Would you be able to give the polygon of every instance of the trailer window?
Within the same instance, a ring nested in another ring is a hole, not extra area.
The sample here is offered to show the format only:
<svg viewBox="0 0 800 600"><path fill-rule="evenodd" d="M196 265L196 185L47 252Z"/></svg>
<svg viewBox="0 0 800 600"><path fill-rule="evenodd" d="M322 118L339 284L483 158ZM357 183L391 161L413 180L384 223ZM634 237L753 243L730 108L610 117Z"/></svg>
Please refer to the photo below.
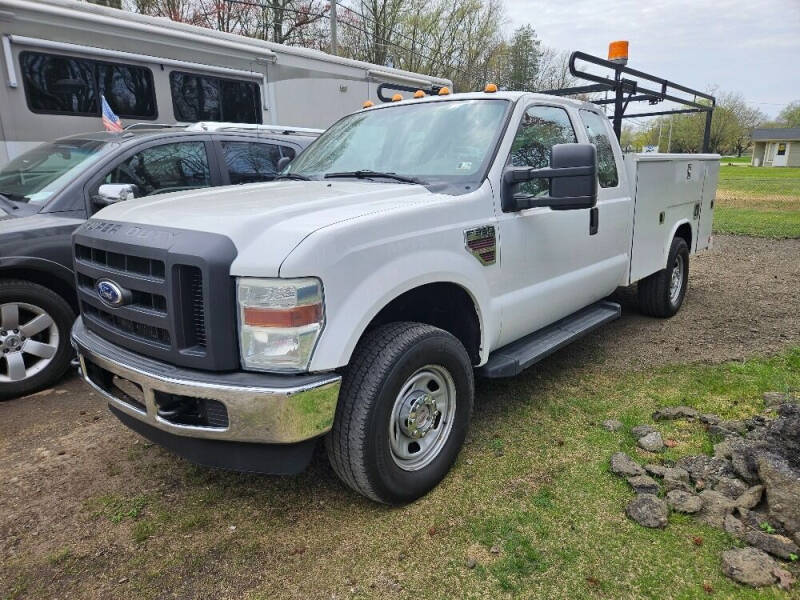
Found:
<svg viewBox="0 0 800 600"><path fill-rule="evenodd" d="M589 141L597 147L598 169L598 178L600 187L605 188L616 187L619 183L613 147L609 135L609 124L606 118L593 112L581 110L581 116L586 129Z"/></svg>
<svg viewBox="0 0 800 600"><path fill-rule="evenodd" d="M528 108L525 112L512 144L510 156L510 162L512 166L523 167L544 168L549 166L552 146L556 144L577 142L573 127L566 111L561 108L549 106L536 105ZM518 193L524 195L536 196L549 193L549 181L545 179L539 179L519 184Z"/></svg>
<svg viewBox="0 0 800 600"><path fill-rule="evenodd" d="M157 114L152 72L145 67L33 52L23 52L20 57L21 70L29 107L33 112L100 117L99 96L104 94L113 111L122 118L155 119Z"/></svg>
<svg viewBox="0 0 800 600"><path fill-rule="evenodd" d="M81 59L29 52L23 52L20 58L21 69L29 106L32 111L37 112L59 113L75 115L99 116L92 62Z"/></svg>
<svg viewBox="0 0 800 600"><path fill-rule="evenodd" d="M259 85L253 82L218 78L174 71L170 75L170 84L175 116L178 121L192 122L201 121L219 121L245 123L262 123Z"/></svg>

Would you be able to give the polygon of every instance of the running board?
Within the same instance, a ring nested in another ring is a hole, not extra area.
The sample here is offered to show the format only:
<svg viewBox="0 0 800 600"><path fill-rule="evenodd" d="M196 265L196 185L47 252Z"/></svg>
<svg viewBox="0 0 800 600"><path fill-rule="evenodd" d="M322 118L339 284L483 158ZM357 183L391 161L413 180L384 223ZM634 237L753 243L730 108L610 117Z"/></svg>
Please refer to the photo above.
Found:
<svg viewBox="0 0 800 600"><path fill-rule="evenodd" d="M622 308L617 302L601 301L576 312L544 328L492 352L486 364L477 369L477 374L484 377L493 378L510 377L518 374L526 368L543 359L566 345L603 325L620 317Z"/></svg>

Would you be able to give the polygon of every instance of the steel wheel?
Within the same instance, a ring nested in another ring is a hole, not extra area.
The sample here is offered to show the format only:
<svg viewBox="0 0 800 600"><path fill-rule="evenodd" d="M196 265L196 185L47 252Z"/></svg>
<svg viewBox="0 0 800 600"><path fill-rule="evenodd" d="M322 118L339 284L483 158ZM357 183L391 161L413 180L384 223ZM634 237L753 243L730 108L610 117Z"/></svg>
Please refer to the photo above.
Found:
<svg viewBox="0 0 800 600"><path fill-rule="evenodd" d="M32 304L20 302L11 302L0 305L0 377L0 382L19 382L35 376L50 364L59 347L59 332L53 317L41 308Z"/></svg>
<svg viewBox="0 0 800 600"><path fill-rule="evenodd" d="M407 379L396 398L390 417L389 436L392 457L396 465L405 471L416 471L424 468L436 458L446 443L452 430L456 407L456 389L452 376L443 366L427 365L418 370Z"/></svg>
<svg viewBox="0 0 800 600"><path fill-rule="evenodd" d="M674 305L678 300L682 291L684 275L684 259L681 254L677 254L671 271L669 292L670 302Z"/></svg>

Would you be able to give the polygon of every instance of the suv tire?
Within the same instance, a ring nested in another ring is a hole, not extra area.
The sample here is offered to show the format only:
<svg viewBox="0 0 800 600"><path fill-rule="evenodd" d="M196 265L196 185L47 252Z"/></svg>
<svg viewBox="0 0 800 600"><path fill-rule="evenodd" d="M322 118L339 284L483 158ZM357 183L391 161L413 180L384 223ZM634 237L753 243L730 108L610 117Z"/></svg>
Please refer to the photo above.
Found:
<svg viewBox="0 0 800 600"><path fill-rule="evenodd" d="M0 280L0 364L0 401L29 394L51 385L60 379L69 367L72 351L69 339L70 330L75 318L72 307L61 296L39 284L23 280Z"/></svg>
<svg viewBox="0 0 800 600"><path fill-rule="evenodd" d="M391 504L403 504L421 497L440 482L452 465L464 441L471 417L474 393L473 371L468 353L460 341L448 332L429 325L411 322L398 322L381 326L370 332L360 341L344 376L333 426L325 441L328 457L335 472L352 489L376 501Z"/></svg>

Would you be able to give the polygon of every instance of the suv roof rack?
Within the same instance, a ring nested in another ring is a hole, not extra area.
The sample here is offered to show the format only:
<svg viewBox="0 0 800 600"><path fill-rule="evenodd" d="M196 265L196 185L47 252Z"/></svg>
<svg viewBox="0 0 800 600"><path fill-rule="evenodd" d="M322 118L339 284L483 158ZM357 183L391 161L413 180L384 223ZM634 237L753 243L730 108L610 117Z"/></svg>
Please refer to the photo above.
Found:
<svg viewBox="0 0 800 600"><path fill-rule="evenodd" d="M288 126L224 122L206 122L194 123L185 127L186 131L210 131L210 132L235 130L260 131L289 135L295 134L300 135L319 135L325 130L321 129Z"/></svg>
<svg viewBox="0 0 800 600"><path fill-rule="evenodd" d="M181 127L175 124L161 123L137 122L124 127L124 131L139 129L153 129L172 128Z"/></svg>

